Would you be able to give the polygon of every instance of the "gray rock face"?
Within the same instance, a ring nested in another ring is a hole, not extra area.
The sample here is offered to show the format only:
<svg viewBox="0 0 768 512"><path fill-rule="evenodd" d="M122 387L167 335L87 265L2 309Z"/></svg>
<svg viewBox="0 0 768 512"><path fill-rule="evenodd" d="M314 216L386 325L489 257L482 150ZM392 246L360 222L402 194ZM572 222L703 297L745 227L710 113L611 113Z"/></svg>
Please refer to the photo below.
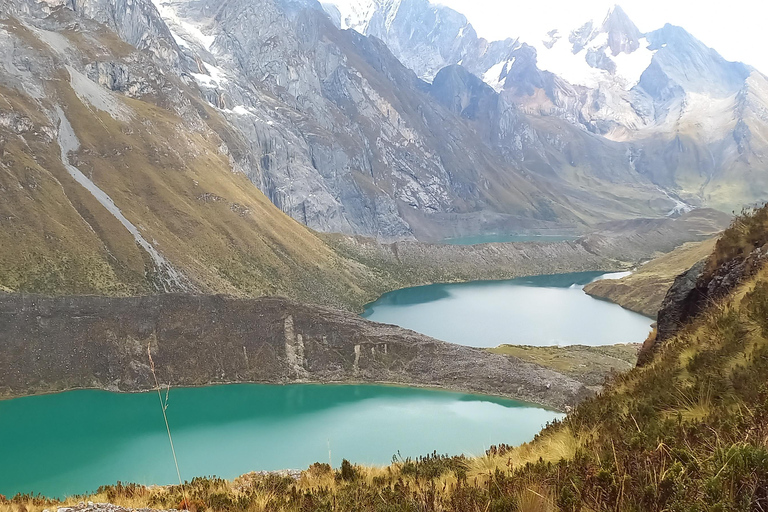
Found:
<svg viewBox="0 0 768 512"><path fill-rule="evenodd" d="M383 43L352 31L338 32L317 3L272 1L215 3L211 1L170 0L159 3L160 10L188 60L196 62L199 70L190 74L207 97L241 133L244 149L235 158L238 165L284 212L317 230L369 234L385 239L407 238L437 231L441 217L455 214L461 223L462 215L488 210L508 219L509 231L529 224L570 226L605 215L586 202L584 191L573 191L565 184L542 181L537 174L563 164L541 156L533 173L520 152L512 159L497 150L479 126L467 126L431 98L432 89L402 65ZM522 142L519 116L507 103L500 121L506 128L502 135ZM506 71L521 76L527 72L524 63L534 55L529 47L513 46L521 64ZM659 195L655 187L632 180L635 191L650 199ZM658 209L631 209L623 214L655 215ZM578 197L566 207L561 197L573 194ZM589 213L573 214L574 202ZM617 202L605 208L626 210ZM398 4L396 14L411 6ZM528 148L529 154L541 154L538 149Z"/></svg>
<svg viewBox="0 0 768 512"><path fill-rule="evenodd" d="M470 143L474 134L456 125L453 138L440 135L447 116L422 93L422 84L391 55L385 46L352 33L341 33L332 26L318 5L263 0L256 2L173 1L160 3L160 8L189 60L197 61L198 70L190 74L211 104L221 110L241 135L242 149L235 158L238 165L284 212L317 230L374 235L384 239L410 238L414 233L403 210L437 213L482 208L483 201L471 180L461 175L469 168L498 174L482 148ZM535 216L534 206L522 201L510 210L524 216ZM458 145L475 146L457 159Z"/></svg>
<svg viewBox="0 0 768 512"><path fill-rule="evenodd" d="M640 48L640 40L643 35L637 27L626 14L621 7L617 5L610 10L601 28L602 32L607 33L608 37L607 44L614 56L619 55L621 53L631 54Z"/></svg>
<svg viewBox="0 0 768 512"><path fill-rule="evenodd" d="M15 0L27 21L55 35L64 26L49 15L56 11L81 20L97 20L152 58L152 66L106 59L70 46L69 52L83 54L77 71L104 89L135 98L149 97L204 130L210 108L227 121L215 129L233 169L247 176L281 210L315 230L375 236L383 240L435 238L450 231L482 231L521 232L544 229L582 231L599 222L636 217L659 217L685 206L706 204L701 192L676 189L693 167L711 165L696 156L700 141L681 141L678 145L657 136L644 140L618 141L606 136L638 125L679 103L680 82L660 65L658 83L666 83L665 90L613 93L611 87L592 89L572 84L538 66L537 48L511 40L493 43L480 39L462 15L422 0L361 2L363 30L384 40L336 29L331 18L342 26L355 24L350 15L310 0L86 0L82 2ZM716 171L733 162L731 146L742 160L735 174L740 180L751 166L762 137L752 115L760 101L759 75L738 102L743 122L730 132L729 146L718 150L724 161L711 164ZM596 31L586 24L573 38L573 45L589 45L597 31L609 40L592 58L598 69L611 69L610 51L629 52L637 46L637 32L619 9ZM44 86L19 63L8 76L31 94L44 95ZM636 109L611 117L618 102L626 106L636 99ZM441 76L443 65L463 63L469 75L450 68ZM762 181L752 195L762 195Z"/></svg>
<svg viewBox="0 0 768 512"><path fill-rule="evenodd" d="M508 107L532 117L545 118L539 126L512 124L517 136L508 139L501 133L499 148L508 159L516 146L534 139L552 138L552 133L576 128L622 144L613 157L606 145L598 150L599 160L585 163L592 172L605 167L607 159L630 175L639 173L686 204L712 206L727 212L768 199L768 182L763 173L747 178L748 169L754 169L767 149L764 144L754 145L754 134L768 132L764 105L768 100L764 76L741 63L730 63L679 27L669 25L644 35L618 5L602 20L592 20L572 30L552 30L530 46L518 40L487 42L479 38L463 16L445 7L422 0L358 0L341 9L326 5L326 10L339 24L382 39L403 63L429 82L439 75L437 64L460 65L504 95ZM539 146L525 160L539 159L547 152ZM556 170L563 166L550 160L549 166ZM520 165L522 153L511 159ZM573 134L560 138L573 141ZM565 126L550 118L566 121ZM738 192L725 190L734 185Z"/></svg>
<svg viewBox="0 0 768 512"><path fill-rule="evenodd" d="M727 95L735 93L742 88L751 71L748 66L738 62L728 62L714 50L706 46L682 28L668 24L662 28L647 34L650 49L655 52L652 65L665 74L670 82L677 84L682 90L688 92ZM651 95L656 85L650 79L641 80L639 86Z"/></svg>
<svg viewBox="0 0 768 512"><path fill-rule="evenodd" d="M702 291L696 287L704 271L707 261L703 260L684 273L677 277L664 300L658 318L658 330L657 341L662 342L674 336L687 321L698 313L703 301Z"/></svg>

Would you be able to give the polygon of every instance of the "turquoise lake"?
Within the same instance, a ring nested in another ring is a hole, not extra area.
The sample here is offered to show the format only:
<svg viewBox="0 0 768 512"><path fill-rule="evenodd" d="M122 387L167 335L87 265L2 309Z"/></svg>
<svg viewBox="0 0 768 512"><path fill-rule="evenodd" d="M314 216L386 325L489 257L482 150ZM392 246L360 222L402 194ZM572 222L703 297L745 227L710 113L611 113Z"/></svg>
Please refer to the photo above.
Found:
<svg viewBox="0 0 768 512"><path fill-rule="evenodd" d="M565 235L513 235L491 234L489 235L478 235L463 237L450 238L442 240L440 243L451 245L475 245L491 243L531 242L551 242L572 241L578 237Z"/></svg>
<svg viewBox="0 0 768 512"><path fill-rule="evenodd" d="M212 474L229 479L254 470L304 469L314 462L331 462L338 468L343 457L360 464L387 465L396 453L413 457L431 452L476 455L497 443L517 444L528 441L547 423L563 415L511 400L422 389L381 386L321 385L230 385L191 389L171 389L167 411L183 479ZM99 486L119 481L147 484L170 484L177 480L157 393L123 394L86 390L0 401L0 494L32 493L58 497L95 491Z"/></svg>
<svg viewBox="0 0 768 512"><path fill-rule="evenodd" d="M584 293L583 286L595 280L612 276L597 272L588 272L521 278L513 280L430 285L399 290L387 294L366 307L363 317L373 321L401 326L448 342L477 347L495 347L502 344L546 346L561 345L603 345L643 342L649 333L653 321L649 318L629 311L617 305L593 298Z"/></svg>
<svg viewBox="0 0 768 512"><path fill-rule="evenodd" d="M517 444L529 441L546 423L563 415L534 406L504 399L431 390L368 385L233 385L171 390L167 409L183 479L212 474L228 479L251 471L307 468L313 462L330 462L337 468L343 457L359 464L386 465L398 451L404 458L432 453L479 455L495 443ZM58 497L95 491L99 486L119 481L146 484L172 484L176 476L157 394L123 394L88 390L0 401L0 494L32 493ZM467 345L491 347L504 343L535 345L597 345L644 341L652 320L585 295L583 285L605 276L599 272L525 278L506 281L418 287L391 292L367 308L364 316L372 320L396 324L448 341Z"/></svg>

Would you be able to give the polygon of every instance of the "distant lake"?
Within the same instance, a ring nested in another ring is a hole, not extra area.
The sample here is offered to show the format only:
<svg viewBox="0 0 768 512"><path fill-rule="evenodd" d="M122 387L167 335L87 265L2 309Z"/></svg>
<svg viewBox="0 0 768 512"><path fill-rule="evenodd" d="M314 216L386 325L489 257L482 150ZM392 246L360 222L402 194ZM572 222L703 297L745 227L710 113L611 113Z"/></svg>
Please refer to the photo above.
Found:
<svg viewBox="0 0 768 512"><path fill-rule="evenodd" d="M472 236L451 238L442 240L440 243L451 245L474 245L492 243L529 242L551 242L572 241L577 239L577 236L557 235L511 235L494 234L490 235L478 235Z"/></svg>
<svg viewBox="0 0 768 512"><path fill-rule="evenodd" d="M605 345L644 341L648 334L653 320L610 303L593 298L584 293L583 286L595 280L612 276L597 272L587 272L522 278L504 281L473 282L461 284L439 284L398 290L387 294L366 307L363 317L373 321L398 325L448 342L477 347L495 347L502 344L513 344L543 346L580 344L585 345Z"/></svg>
<svg viewBox="0 0 768 512"><path fill-rule="evenodd" d="M171 389L167 409L182 477L190 481L194 476L215 475L230 479L254 470L305 469L314 462L330 462L338 468L343 457L360 464L387 465L398 451L405 457L437 453L480 455L492 444L517 444L530 441L545 424L563 415L541 408L506 399L422 389L381 386L302 385L280 386L258 385L230 385L191 389ZM123 394L88 390L0 401L0 494L32 493L58 497L95 491L99 486L119 481L146 484L172 484L177 480L157 393Z"/></svg>

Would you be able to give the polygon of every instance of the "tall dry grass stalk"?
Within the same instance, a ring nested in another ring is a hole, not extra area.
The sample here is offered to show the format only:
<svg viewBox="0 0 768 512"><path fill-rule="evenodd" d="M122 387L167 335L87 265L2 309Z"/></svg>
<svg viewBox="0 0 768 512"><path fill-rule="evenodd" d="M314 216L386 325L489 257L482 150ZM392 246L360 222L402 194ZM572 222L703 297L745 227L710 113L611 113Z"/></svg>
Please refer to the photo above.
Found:
<svg viewBox="0 0 768 512"><path fill-rule="evenodd" d="M182 493L184 500L182 508L187 509L189 504L189 502L186 494L186 490L181 477L177 458L171 432L166 412L167 408L168 395L170 388L169 384L165 402L163 400L160 385L156 374L154 362L151 355L151 344L148 344L147 352L150 365L150 369L156 385L156 389L160 403L163 416L168 436L179 484L182 490Z"/></svg>

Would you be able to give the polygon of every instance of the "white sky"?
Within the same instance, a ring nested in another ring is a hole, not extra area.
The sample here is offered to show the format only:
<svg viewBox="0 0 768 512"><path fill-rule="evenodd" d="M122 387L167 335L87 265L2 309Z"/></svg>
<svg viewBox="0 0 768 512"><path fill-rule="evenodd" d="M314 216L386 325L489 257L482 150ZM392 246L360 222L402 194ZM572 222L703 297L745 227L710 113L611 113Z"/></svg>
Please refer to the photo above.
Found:
<svg viewBox="0 0 768 512"><path fill-rule="evenodd" d="M618 2L643 33L660 28L666 23L679 25L729 60L743 61L768 74L768 0L625 0ZM542 35L554 28L570 30L593 18L600 23L616 0L432 0L465 14L481 36L493 40L508 37L518 37L529 42L542 39Z"/></svg>

